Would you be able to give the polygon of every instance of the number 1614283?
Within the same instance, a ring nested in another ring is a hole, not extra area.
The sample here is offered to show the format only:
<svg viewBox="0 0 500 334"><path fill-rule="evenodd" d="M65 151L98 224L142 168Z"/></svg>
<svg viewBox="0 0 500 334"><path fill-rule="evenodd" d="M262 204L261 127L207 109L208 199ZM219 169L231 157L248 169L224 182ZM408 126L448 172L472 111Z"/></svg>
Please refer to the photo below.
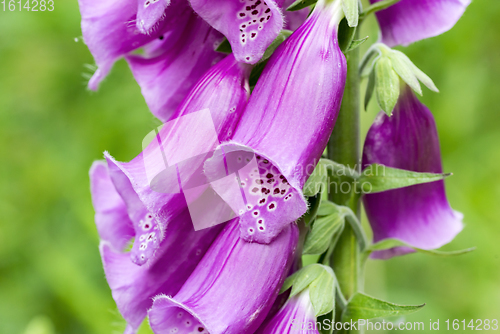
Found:
<svg viewBox="0 0 500 334"><path fill-rule="evenodd" d="M41 11L39 12L50 11L54 11L54 0L2 0L0 3L0 8L4 11L12 11L10 12L19 11L30 11L34 12Z"/></svg>

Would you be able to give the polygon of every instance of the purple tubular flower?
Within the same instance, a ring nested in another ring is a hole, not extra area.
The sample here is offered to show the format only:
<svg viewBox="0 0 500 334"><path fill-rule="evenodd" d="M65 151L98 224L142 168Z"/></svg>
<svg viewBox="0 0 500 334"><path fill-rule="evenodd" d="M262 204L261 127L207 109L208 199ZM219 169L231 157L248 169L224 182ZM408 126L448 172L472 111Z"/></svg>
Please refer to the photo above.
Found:
<svg viewBox="0 0 500 334"><path fill-rule="evenodd" d="M373 231L375 242L388 238L396 238L416 247L426 249L433 249L438 248L451 241L462 229L462 214L452 210L446 198L444 180L366 195L363 200L367 215ZM363 158L363 166L375 163L382 164L391 167L419 172L442 173L442 168L438 135L435 122L431 112L416 97L410 88L406 86L402 91L395 107L393 117L388 117L381 111L369 131L364 145ZM373 253L372 257L384 259L411 252L411 248L400 247L392 249Z"/></svg>
<svg viewBox="0 0 500 334"><path fill-rule="evenodd" d="M317 330L315 313L309 297L309 291L307 289L289 299L286 303L276 315L261 326L261 327L255 334L290 334L294 333L309 334L319 334L319 331Z"/></svg>
<svg viewBox="0 0 500 334"><path fill-rule="evenodd" d="M207 22L217 30L224 34L230 43L234 54L237 60L245 63L254 64L260 60L267 48L278 35L283 27L283 17L280 9L274 0L244 0L240 1L228 0L190 0L193 9Z"/></svg>
<svg viewBox="0 0 500 334"><path fill-rule="evenodd" d="M126 57L133 74L152 113L163 122L170 120L177 107L196 83L211 67L223 58L224 54L214 51L215 47L223 40L223 36L195 14L190 8L186 7L174 24L173 30L145 47L146 55L130 55Z"/></svg>
<svg viewBox="0 0 500 334"><path fill-rule="evenodd" d="M254 151L256 159L256 167L239 175L245 182L242 189L248 202L247 211L241 217L241 230L244 240L268 243L279 234L283 227L299 218L307 209L307 204L303 197L301 189L320 158L333 128L339 111L346 78L346 60L338 46L337 31L341 15L340 1L326 4L319 0L314 11L304 24L289 37L275 52L270 58L250 98L247 108L236 129L232 142L222 146L226 154L224 163L229 166L238 164L234 160L244 158L250 162ZM220 170L221 160L213 158L206 170Z"/></svg>
<svg viewBox="0 0 500 334"><path fill-rule="evenodd" d="M182 103L173 116L173 120L163 127L144 151L131 161L127 163L118 162L107 153L105 153L111 177L119 193L125 201L132 219L135 223L137 232L142 234L142 226L147 223L155 232L156 242L143 249L138 234L131 252L133 261L140 266L153 256L161 241L168 223L183 211L187 205L185 198L179 188L179 180L185 180L190 177L182 175L190 169L190 160L168 166L165 162L163 154L167 154L167 161L180 160L178 156L185 156L190 149L208 145L215 139L214 149L219 142L229 139L247 102L249 93L248 79L251 66L236 62L232 55L228 55L225 59L210 69L199 81ZM209 110L209 121L213 122L214 130L218 138L213 138L199 131L201 119L196 117L186 118L190 114L201 110ZM151 180L151 170L155 171L159 177Z"/></svg>
<svg viewBox="0 0 500 334"><path fill-rule="evenodd" d="M82 32L84 41L94 57L98 68L91 79L88 86L91 90L96 90L99 84L108 73L116 60L124 55L153 41L163 34L165 30L168 30L170 17L181 9L185 4L178 0L164 11L163 19L157 23L153 24L154 29L146 34L140 34L140 29L136 27L138 6L141 7L142 0L112 0L108 1L92 0L79 0L79 5L82 19L81 24ZM155 3L153 7L164 6L164 0ZM147 11L141 15L147 16Z"/></svg>
<svg viewBox="0 0 500 334"><path fill-rule="evenodd" d="M148 309L152 306L152 298L156 295L162 293L171 295L176 294L195 268L212 242L220 231L222 226L213 227L202 231L194 232L188 212L184 212L172 221L171 232L162 242L154 262L147 266L139 267L130 261L130 255L123 251L126 245L134 235L125 203L115 189L104 162L97 161L93 165L90 172L92 188L92 196L96 213L96 223L101 239L100 250L106 277L119 311L127 322L126 334L135 333L145 317Z"/></svg>
<svg viewBox="0 0 500 334"><path fill-rule="evenodd" d="M391 47L398 45L406 45L427 38L436 36L445 32L452 28L462 15L469 4L471 0L403 0L387 8L376 13L377 17L382 33L382 42ZM372 4L382 0L371 0Z"/></svg>
<svg viewBox="0 0 500 334"><path fill-rule="evenodd" d="M298 227L292 223L269 245L246 242L240 238L237 218L225 227L180 291L173 297L162 295L155 298L153 306L148 313L150 325L155 334L174 333L197 333L208 333L212 334L233 333L243 334L255 332L267 315L292 264L298 239Z"/></svg>

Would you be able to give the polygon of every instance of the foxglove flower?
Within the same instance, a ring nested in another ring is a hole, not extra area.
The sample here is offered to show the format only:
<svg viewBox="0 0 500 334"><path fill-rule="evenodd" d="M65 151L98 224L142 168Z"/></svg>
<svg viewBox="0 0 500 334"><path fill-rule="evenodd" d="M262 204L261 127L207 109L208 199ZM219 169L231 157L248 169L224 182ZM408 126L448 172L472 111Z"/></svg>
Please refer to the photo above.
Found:
<svg viewBox="0 0 500 334"><path fill-rule="evenodd" d="M451 241L462 229L462 214L452 210L446 198L444 181L440 180L429 183L365 195L364 200L365 209L374 234L374 243L387 238L397 238L415 247L426 249L433 249L438 248ZM416 97L410 88L406 86L401 92L392 117L388 117L385 113L380 112L369 131L364 145L363 156L363 166L377 163L390 167L419 172L442 173L442 167L438 135L435 122L431 113ZM386 258L411 252L409 248L399 247L389 250L376 252L372 255L377 258Z"/></svg>
<svg viewBox="0 0 500 334"><path fill-rule="evenodd" d="M341 15L340 1L329 2L319 1L310 17L275 52L271 57L251 95L247 108L240 121L231 142L221 146L225 153L224 159L215 156L205 164L207 172L224 170L220 166L227 166L229 174L239 169L238 160L252 161L253 152L256 159L254 168L240 174L247 204L247 212L242 212L240 225L244 240L268 243L276 237L285 226L299 218L308 208L301 189L320 158L329 138L339 111L346 77L346 60L338 46L337 31ZM231 198L230 194L224 194L227 189L215 189L224 197Z"/></svg>
<svg viewBox="0 0 500 334"><path fill-rule="evenodd" d="M292 264L298 239L298 227L292 223L269 245L246 242L239 237L238 217L225 227L187 281L174 297L163 295L156 297L152 308L148 313L150 325L155 334L172 333L208 333L212 334L233 333L243 334L255 332L267 315Z"/></svg>
<svg viewBox="0 0 500 334"><path fill-rule="evenodd" d="M108 73L116 60L144 46L145 55L127 56L127 60L140 86L147 103L154 115L163 121L168 120L176 108L198 79L214 64L220 60L222 55L214 50L218 43L222 42L223 36L208 25L193 12L187 0L132 0L116 1L78 0L82 17L82 30L83 38L95 59L98 68L89 82L89 88L96 90L100 82ZM157 93L161 87L162 93Z"/></svg>
<svg viewBox="0 0 500 334"><path fill-rule="evenodd" d="M308 334L319 334L317 327L315 314L309 295L309 290L306 289L289 299L286 303L276 315L263 324L256 334L291 334L295 333Z"/></svg>
<svg viewBox="0 0 500 334"><path fill-rule="evenodd" d="M402 0L397 3L387 8L376 13L377 18L382 32L382 42L391 47L398 45L407 45L414 42L441 34L451 29L460 18L469 4L471 0ZM371 0L372 4L382 0Z"/></svg>
<svg viewBox="0 0 500 334"><path fill-rule="evenodd" d="M148 266L138 266L131 262L129 254L123 251L126 245L134 235L133 223L128 214L126 204L117 192L109 176L106 165L100 161L94 163L90 172L92 197L96 215L96 223L101 239L100 250L106 277L119 311L127 322L126 334L135 333L145 317L148 309L152 306L152 299L155 295L163 293L171 295L176 294L195 268L221 229L221 225L200 231L194 232L189 215L186 210L174 219L171 226L171 232L162 242L155 261ZM141 242L147 244L152 242L149 238L155 234L152 233L139 237ZM152 225L148 225L147 219L141 227L145 231L152 231Z"/></svg>
<svg viewBox="0 0 500 334"><path fill-rule="evenodd" d="M156 41L146 45L145 55L129 55L125 57L139 86L151 112L163 122L170 120L176 109L196 82L215 64L224 58L224 54L215 51L216 46L223 40L223 36L211 27L188 8L183 16L176 20L173 30Z"/></svg>
<svg viewBox="0 0 500 334"><path fill-rule="evenodd" d="M236 62L234 56L230 55L209 70L199 81L182 103L173 116L173 120L166 124L138 156L128 163L117 162L109 154L105 153L109 168L111 178L130 211L137 212L132 220L137 223L151 215L150 222L154 228L158 227L155 233L158 242L162 240L167 224L184 211L187 205L186 200L179 187L179 179L184 186L189 179L197 158L201 154L215 148L219 142L226 141L231 135L247 102L249 93L248 79L250 66ZM137 234L131 253L132 259L138 265L145 264L154 254L160 243L153 243L145 249L141 248L141 243ZM205 123L213 123L211 132L206 131ZM144 210L139 214L135 207L140 207ZM179 161L179 163L166 164L165 157L168 162ZM202 111L203 120L196 112ZM193 152L199 149L199 153Z"/></svg>

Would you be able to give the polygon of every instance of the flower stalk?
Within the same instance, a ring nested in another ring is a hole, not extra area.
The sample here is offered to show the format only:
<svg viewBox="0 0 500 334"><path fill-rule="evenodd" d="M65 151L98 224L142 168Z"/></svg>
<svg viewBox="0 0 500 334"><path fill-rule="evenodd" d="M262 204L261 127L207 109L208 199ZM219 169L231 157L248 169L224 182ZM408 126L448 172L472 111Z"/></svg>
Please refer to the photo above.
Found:
<svg viewBox="0 0 500 334"><path fill-rule="evenodd" d="M347 76L343 99L337 122L328 144L328 159L352 168L360 173L360 107L359 103L360 91L359 60L359 47L346 53L347 63ZM359 245L352 227L347 223L330 259L330 263L334 269L340 289L347 300L361 289L362 280L360 276L360 254ZM349 206L359 219L360 213L360 203L359 199L352 200L349 193L336 192L329 190L329 199L335 203ZM356 32L354 39L358 38L360 33Z"/></svg>

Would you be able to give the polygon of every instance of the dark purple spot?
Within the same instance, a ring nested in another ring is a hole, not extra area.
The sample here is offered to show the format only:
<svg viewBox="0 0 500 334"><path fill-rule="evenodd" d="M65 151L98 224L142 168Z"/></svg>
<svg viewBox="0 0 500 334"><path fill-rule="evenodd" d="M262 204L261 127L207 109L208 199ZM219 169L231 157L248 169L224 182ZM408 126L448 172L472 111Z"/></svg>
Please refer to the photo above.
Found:
<svg viewBox="0 0 500 334"><path fill-rule="evenodd" d="M284 189L282 190L281 191L281 195L284 195L286 192L286 190Z"/></svg>
<svg viewBox="0 0 500 334"><path fill-rule="evenodd" d="M271 11L268 7L268 9L266 9L265 13L269 13Z"/></svg>
<svg viewBox="0 0 500 334"><path fill-rule="evenodd" d="M259 189L256 187L255 186L252 190L253 194L254 193L258 192Z"/></svg>
<svg viewBox="0 0 500 334"><path fill-rule="evenodd" d="M261 204L265 203L266 199L264 198L260 200L259 203Z"/></svg>
<svg viewBox="0 0 500 334"><path fill-rule="evenodd" d="M263 22L265 18L263 16L260 20L260 22Z"/></svg>
<svg viewBox="0 0 500 334"><path fill-rule="evenodd" d="M256 211L252 213L254 214L252 215L257 216L258 214L258 212Z"/></svg>
<svg viewBox="0 0 500 334"><path fill-rule="evenodd" d="M262 2L259 0L254 4L257 6L261 4Z"/></svg>
<svg viewBox="0 0 500 334"><path fill-rule="evenodd" d="M262 158L260 157L262 156L258 155L256 157L258 160Z"/></svg>
<svg viewBox="0 0 500 334"><path fill-rule="evenodd" d="M273 203L272 203L267 207L270 209L274 209L275 208L275 204Z"/></svg>
<svg viewBox="0 0 500 334"><path fill-rule="evenodd" d="M244 37L247 35L245 34L240 35L243 37ZM240 31L242 31L241 29Z"/></svg>
<svg viewBox="0 0 500 334"><path fill-rule="evenodd" d="M242 28L246 28L246 24L245 26L243 23Z"/></svg>
<svg viewBox="0 0 500 334"><path fill-rule="evenodd" d="M251 6L246 6L246 10L249 11L252 9Z"/></svg>
<svg viewBox="0 0 500 334"><path fill-rule="evenodd" d="M266 176L268 179L271 178L275 177L274 176L272 173L268 173Z"/></svg>
<svg viewBox="0 0 500 334"><path fill-rule="evenodd" d="M241 17L245 17L247 15L244 13L239 13L240 18Z"/></svg>
<svg viewBox="0 0 500 334"><path fill-rule="evenodd" d="M147 229L151 226L149 224L145 224L144 228Z"/></svg>
<svg viewBox="0 0 500 334"><path fill-rule="evenodd" d="M254 33L251 33L251 38L256 38L254 37L258 34Z"/></svg>
<svg viewBox="0 0 500 334"><path fill-rule="evenodd" d="M162 36L159 36L159 40L163 40L164 38L163 34Z"/></svg>
<svg viewBox="0 0 500 334"><path fill-rule="evenodd" d="M198 331L201 332L205 329L202 327L198 327Z"/></svg>
<svg viewBox="0 0 500 334"><path fill-rule="evenodd" d="M258 179L254 181L258 184L263 184L264 182L262 181L264 180Z"/></svg>
<svg viewBox="0 0 500 334"><path fill-rule="evenodd" d="M147 7L150 3L150 1L147 1L145 4Z"/></svg>
<svg viewBox="0 0 500 334"><path fill-rule="evenodd" d="M275 188L273 194L279 194L280 193L280 189L279 188Z"/></svg>
<svg viewBox="0 0 500 334"><path fill-rule="evenodd" d="M267 192L267 188L264 188L264 186L261 190L261 192L265 194Z"/></svg>
<svg viewBox="0 0 500 334"><path fill-rule="evenodd" d="M152 240L153 239L153 235L149 235L148 240Z"/></svg>
<svg viewBox="0 0 500 334"><path fill-rule="evenodd" d="M265 19L269 20L270 18L270 16L266 16L268 17Z"/></svg>
<svg viewBox="0 0 500 334"><path fill-rule="evenodd" d="M263 162L264 164L268 164L270 162L266 159L264 159Z"/></svg>
<svg viewBox="0 0 500 334"><path fill-rule="evenodd" d="M256 18L255 20L254 18L253 22L257 22Z"/></svg>
<svg viewBox="0 0 500 334"><path fill-rule="evenodd" d="M264 230L264 228L265 227L261 226L260 225L259 230Z"/></svg>
<svg viewBox="0 0 500 334"><path fill-rule="evenodd" d="M242 42L245 43L245 39L242 39Z"/></svg>

